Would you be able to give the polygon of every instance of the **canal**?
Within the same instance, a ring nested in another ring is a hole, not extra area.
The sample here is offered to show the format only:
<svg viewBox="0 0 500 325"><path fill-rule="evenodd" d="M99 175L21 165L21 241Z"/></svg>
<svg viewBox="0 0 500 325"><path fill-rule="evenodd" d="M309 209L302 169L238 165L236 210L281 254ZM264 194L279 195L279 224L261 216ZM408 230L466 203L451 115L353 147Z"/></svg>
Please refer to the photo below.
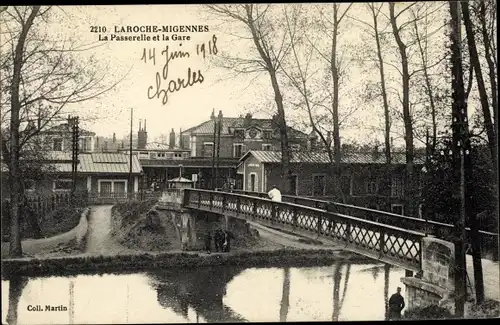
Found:
<svg viewBox="0 0 500 325"><path fill-rule="evenodd" d="M186 270L180 269L155 270L129 273L39 277L24 277L16 276L2 280L2 323L35 324L124 323L174 323L197 322L324 321L385 320L385 300L401 285L404 294L404 287L399 280L404 274L404 270L382 264L351 264L337 263L326 267L295 267L257 268L215 267ZM45 311L46 306L52 306L55 311Z"/></svg>

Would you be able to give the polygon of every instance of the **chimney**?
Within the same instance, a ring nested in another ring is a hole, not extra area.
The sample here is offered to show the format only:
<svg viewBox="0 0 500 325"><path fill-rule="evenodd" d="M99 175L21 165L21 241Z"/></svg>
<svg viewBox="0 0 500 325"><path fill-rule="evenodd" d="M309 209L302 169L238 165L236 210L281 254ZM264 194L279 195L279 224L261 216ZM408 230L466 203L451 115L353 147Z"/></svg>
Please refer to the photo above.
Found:
<svg viewBox="0 0 500 325"><path fill-rule="evenodd" d="M147 137L146 124L146 120L144 120L144 128L139 130L138 135L137 149L145 149L147 142Z"/></svg>
<svg viewBox="0 0 500 325"><path fill-rule="evenodd" d="M330 148L331 148L332 142L332 138L331 133L332 132L328 131L326 141L327 143L327 147Z"/></svg>
<svg viewBox="0 0 500 325"><path fill-rule="evenodd" d="M377 160L380 157L379 144L375 144L374 147L372 154L373 160Z"/></svg>
<svg viewBox="0 0 500 325"><path fill-rule="evenodd" d="M117 134L113 133L113 144L115 144L116 140L116 135Z"/></svg>
<svg viewBox="0 0 500 325"><path fill-rule="evenodd" d="M98 135L96 138L96 151L98 152L100 149L100 138Z"/></svg>
<svg viewBox="0 0 500 325"><path fill-rule="evenodd" d="M122 141L121 144L122 150L124 147L124 141Z"/></svg>
<svg viewBox="0 0 500 325"><path fill-rule="evenodd" d="M179 148L184 149L183 144L182 130L180 127L179 132Z"/></svg>
<svg viewBox="0 0 500 325"><path fill-rule="evenodd" d="M140 133L141 129L141 120L139 120L139 130L138 130Z"/></svg>
<svg viewBox="0 0 500 325"><path fill-rule="evenodd" d="M106 140L104 143L104 151L107 151L107 147L108 143Z"/></svg>
<svg viewBox="0 0 500 325"><path fill-rule="evenodd" d="M244 118L244 126L246 127L250 126L250 125L252 121L252 115L251 113L247 113Z"/></svg>
<svg viewBox="0 0 500 325"><path fill-rule="evenodd" d="M210 119L213 119L211 120L215 119L215 110L214 108L211 114Z"/></svg>
<svg viewBox="0 0 500 325"><path fill-rule="evenodd" d="M316 147L317 136L315 130L311 131L308 137L307 146L308 144L308 150L314 150L318 149Z"/></svg>
<svg viewBox="0 0 500 325"><path fill-rule="evenodd" d="M169 140L169 149L171 149L175 148L175 132L173 128L172 129L170 133Z"/></svg>

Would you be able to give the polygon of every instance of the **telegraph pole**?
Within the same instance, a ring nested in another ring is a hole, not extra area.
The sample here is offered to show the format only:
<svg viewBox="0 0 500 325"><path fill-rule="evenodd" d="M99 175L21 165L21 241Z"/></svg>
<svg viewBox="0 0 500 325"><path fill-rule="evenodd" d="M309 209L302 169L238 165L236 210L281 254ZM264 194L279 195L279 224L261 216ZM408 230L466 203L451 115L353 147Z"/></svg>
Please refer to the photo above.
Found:
<svg viewBox="0 0 500 325"><path fill-rule="evenodd" d="M77 173L78 164L79 146L79 117L74 117L68 116L68 124L72 129L72 187L71 192L73 197L76 191Z"/></svg>
<svg viewBox="0 0 500 325"><path fill-rule="evenodd" d="M128 183L129 193L129 197L132 198L133 194L133 188L132 169L132 156L133 158L132 151L132 144L133 124L133 106L131 109L130 125L130 129L129 146L130 146L129 151L129 176Z"/></svg>
<svg viewBox="0 0 500 325"><path fill-rule="evenodd" d="M222 125L222 111L219 111L219 112L216 124L217 124L217 142L216 161L216 181L215 183L217 188L219 173L219 165L220 145L220 136Z"/></svg>
<svg viewBox="0 0 500 325"><path fill-rule="evenodd" d="M215 147L216 143L217 125L217 121L214 116L214 109L212 113L212 117L214 120L214 128L213 137L212 156L212 167L211 184L212 190L215 190L214 179L215 181L215 153L216 149Z"/></svg>
<svg viewBox="0 0 500 325"><path fill-rule="evenodd" d="M470 156L469 142L467 135L468 128L467 119L467 106L465 100L465 95L463 77L461 49L461 16L459 8L459 2L450 1L451 27L451 55L453 103L452 104L452 119L453 143L452 147L454 176L455 195L454 196L459 203L459 218L455 225L456 234L455 247L455 315L459 317L464 317L464 307L466 299L466 256L465 245L467 238L465 225L466 215L470 206L470 200L466 200L466 187L465 176L466 162L470 162L470 157L466 160L465 156Z"/></svg>

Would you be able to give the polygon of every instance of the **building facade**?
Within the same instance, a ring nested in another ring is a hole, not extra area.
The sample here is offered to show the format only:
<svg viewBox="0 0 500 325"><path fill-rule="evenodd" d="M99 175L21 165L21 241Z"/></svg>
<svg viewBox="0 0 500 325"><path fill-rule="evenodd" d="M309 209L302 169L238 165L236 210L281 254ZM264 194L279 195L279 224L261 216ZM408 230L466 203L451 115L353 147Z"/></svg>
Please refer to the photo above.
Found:
<svg viewBox="0 0 500 325"><path fill-rule="evenodd" d="M357 152L359 153L347 153L342 156L342 161L340 185L347 204L351 204L364 207L404 214L405 209L404 190L405 157L403 153L393 153L393 162L389 167L385 163L385 159L382 154ZM326 153L313 153L293 152L290 163L292 175L292 195L326 199L339 199L334 197L335 190L330 160ZM265 151L248 151L240 160L238 171L243 177L243 187L244 191L266 192L270 190L272 186L281 184L281 153ZM416 158L415 162L416 170L420 170L423 166L424 162L422 158ZM416 172L417 183L420 184L421 174Z"/></svg>

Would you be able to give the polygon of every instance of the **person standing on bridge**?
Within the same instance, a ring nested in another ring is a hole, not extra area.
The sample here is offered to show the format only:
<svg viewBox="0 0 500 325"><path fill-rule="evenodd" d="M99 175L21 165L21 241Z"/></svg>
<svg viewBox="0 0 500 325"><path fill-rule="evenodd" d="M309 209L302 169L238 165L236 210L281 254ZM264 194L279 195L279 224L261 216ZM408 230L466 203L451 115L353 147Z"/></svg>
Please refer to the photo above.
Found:
<svg viewBox="0 0 500 325"><path fill-rule="evenodd" d="M281 192L279 190L276 185L273 185L271 190L268 193L269 198L273 201L280 202L281 202L282 198Z"/></svg>
<svg viewBox="0 0 500 325"><path fill-rule="evenodd" d="M401 294L401 288L397 286L397 292L392 295L389 300L389 320L401 319L401 311L404 309L405 305L404 299Z"/></svg>

